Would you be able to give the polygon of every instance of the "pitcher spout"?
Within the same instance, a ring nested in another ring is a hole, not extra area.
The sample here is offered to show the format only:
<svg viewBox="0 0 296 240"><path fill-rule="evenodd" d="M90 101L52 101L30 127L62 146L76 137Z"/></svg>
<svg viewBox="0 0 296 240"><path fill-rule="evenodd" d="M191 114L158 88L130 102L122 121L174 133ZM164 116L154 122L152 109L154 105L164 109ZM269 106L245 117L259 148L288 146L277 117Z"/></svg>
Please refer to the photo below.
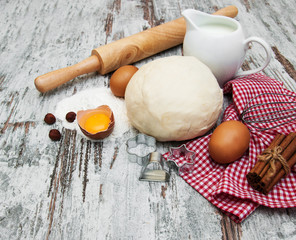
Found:
<svg viewBox="0 0 296 240"><path fill-rule="evenodd" d="M186 30L198 30L198 26L201 25L205 24L211 16L212 15L193 9L187 9L182 12L182 16L185 18L186 24Z"/></svg>

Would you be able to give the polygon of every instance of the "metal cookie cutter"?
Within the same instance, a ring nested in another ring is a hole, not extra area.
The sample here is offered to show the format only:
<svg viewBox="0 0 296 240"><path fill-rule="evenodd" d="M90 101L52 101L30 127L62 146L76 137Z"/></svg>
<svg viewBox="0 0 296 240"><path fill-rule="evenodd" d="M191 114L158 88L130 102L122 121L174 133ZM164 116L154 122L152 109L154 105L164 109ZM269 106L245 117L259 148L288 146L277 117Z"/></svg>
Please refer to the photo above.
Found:
<svg viewBox="0 0 296 240"><path fill-rule="evenodd" d="M149 154L156 151L156 139L153 137L141 133L134 137L129 139L126 143L127 149L128 154L129 152L129 160L133 163L137 163L142 166L147 164L149 161Z"/></svg>
<svg viewBox="0 0 296 240"><path fill-rule="evenodd" d="M142 169L142 171L139 180L142 181L169 181L170 177L170 174L165 170L164 169L164 162L161 154L157 152L152 152L150 155L149 161Z"/></svg>
<svg viewBox="0 0 296 240"><path fill-rule="evenodd" d="M164 168L164 162L161 154L156 151L156 139L153 137L141 133L136 136L130 139L126 143L127 147L127 151L129 154L129 160L133 163L137 163L142 166L143 166L139 180L144 181L169 181L170 175Z"/></svg>
<svg viewBox="0 0 296 240"><path fill-rule="evenodd" d="M167 162L175 163L174 164L177 169L178 173L178 175L186 173L190 173L193 171L194 165L194 160L196 155L195 152L191 151L187 149L185 144L183 144L179 147L171 147L170 150L170 154L167 159Z"/></svg>

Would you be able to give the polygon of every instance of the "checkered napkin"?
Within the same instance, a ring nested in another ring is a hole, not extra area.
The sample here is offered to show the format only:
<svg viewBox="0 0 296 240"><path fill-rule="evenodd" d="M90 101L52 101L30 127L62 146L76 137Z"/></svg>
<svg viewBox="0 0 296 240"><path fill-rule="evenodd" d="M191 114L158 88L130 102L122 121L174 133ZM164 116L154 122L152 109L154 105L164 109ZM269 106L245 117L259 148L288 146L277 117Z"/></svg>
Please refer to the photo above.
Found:
<svg viewBox="0 0 296 240"><path fill-rule="evenodd" d="M180 173L180 176L190 185L212 203L228 215L236 222L241 222L249 215L260 205L262 205L273 208L279 208L296 207L296 167L293 168L290 174L281 180L272 190L268 195L264 195L250 187L247 181L246 176L255 164L257 160L257 156L270 144L276 133L288 134L296 129L296 122L294 121L271 130L261 131L247 124L251 134L251 138L248 152L240 159L228 165L221 165L214 162L210 157L208 151L208 144L211 134L188 142L186 144L187 149L195 152L196 154L194 167L192 172ZM250 99L261 93L275 93L296 95L295 93L283 88L283 84L262 74L254 74L249 76L233 80L227 83L223 89L225 94L232 94L233 101L225 110L223 117L223 121L234 120L239 120L244 107ZM257 101L265 102L271 100L272 96L263 96ZM169 158L170 152L164 154L165 159ZM279 95L276 100L280 100L286 96Z"/></svg>

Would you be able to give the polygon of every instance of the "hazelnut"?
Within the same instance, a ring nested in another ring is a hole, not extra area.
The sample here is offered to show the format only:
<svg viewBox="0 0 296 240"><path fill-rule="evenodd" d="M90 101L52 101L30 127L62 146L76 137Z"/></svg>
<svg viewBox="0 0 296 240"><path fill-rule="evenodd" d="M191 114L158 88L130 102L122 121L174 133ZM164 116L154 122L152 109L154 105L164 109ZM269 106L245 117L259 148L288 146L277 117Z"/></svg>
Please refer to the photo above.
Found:
<svg viewBox="0 0 296 240"><path fill-rule="evenodd" d="M66 115L66 120L69 122L74 122L74 121L76 118L76 113L74 112L68 112Z"/></svg>
<svg viewBox="0 0 296 240"><path fill-rule="evenodd" d="M61 138L61 134L59 130L55 129L51 129L49 133L49 138L54 141L59 141Z"/></svg>
<svg viewBox="0 0 296 240"><path fill-rule="evenodd" d="M55 116L51 113L47 113L44 118L44 120L47 124L51 125L55 123L56 121L56 120Z"/></svg>

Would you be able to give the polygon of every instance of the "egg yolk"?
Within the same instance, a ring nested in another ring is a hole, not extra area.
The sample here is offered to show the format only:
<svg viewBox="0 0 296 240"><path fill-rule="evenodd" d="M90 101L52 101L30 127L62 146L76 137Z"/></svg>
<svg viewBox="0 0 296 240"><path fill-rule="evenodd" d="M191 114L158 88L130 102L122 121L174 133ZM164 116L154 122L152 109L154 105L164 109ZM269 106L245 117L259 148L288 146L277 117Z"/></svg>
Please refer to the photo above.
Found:
<svg viewBox="0 0 296 240"><path fill-rule="evenodd" d="M84 129L88 132L92 134L94 134L101 131L107 130L109 126L110 121L111 121L109 117L104 114L100 113L98 113L89 117L85 122Z"/></svg>

